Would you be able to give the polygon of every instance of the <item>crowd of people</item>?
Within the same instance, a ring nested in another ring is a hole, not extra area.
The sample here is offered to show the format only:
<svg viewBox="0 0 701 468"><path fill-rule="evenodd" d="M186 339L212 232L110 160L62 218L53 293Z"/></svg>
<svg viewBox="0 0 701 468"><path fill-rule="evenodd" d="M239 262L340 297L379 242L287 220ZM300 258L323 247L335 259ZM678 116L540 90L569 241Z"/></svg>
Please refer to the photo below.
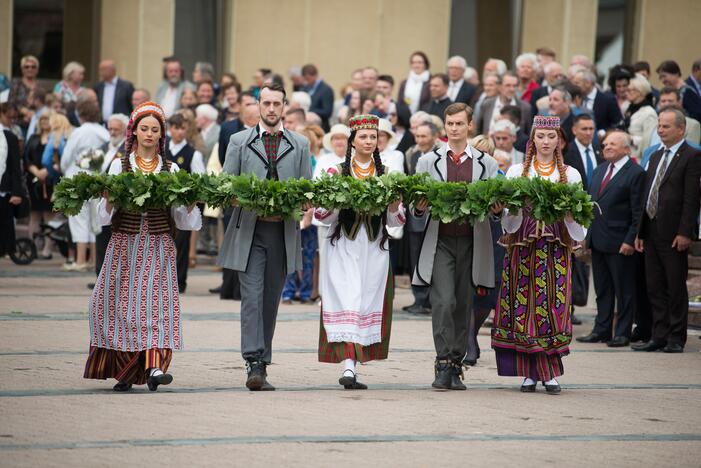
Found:
<svg viewBox="0 0 701 468"><path fill-rule="evenodd" d="M155 287L148 269L121 278L117 271L127 251L142 243L158 254L153 267L178 283L170 292L156 287L162 307L149 321L171 323L171 328L111 343L95 324L86 378L117 377L116 391L147 382L152 389L173 379L165 373L179 341L179 294L186 291L188 269L197 266L197 254L218 256L223 278L209 290L224 299L242 299L242 353L248 368L247 386L254 391L274 389L267 381L278 302L315 302L323 297L319 361L344 363L340 383L346 388L367 388L357 380L357 363L386 357L390 333L393 278L400 273L411 276L414 303L403 309L408 314L431 315L436 353L434 388L462 389L463 366L474 365L481 356L476 334L494 310L492 334L499 374L524 376L522 391L534 391L538 381L555 394L572 335L573 307L586 305L591 263L598 311L593 331L577 341L622 346L644 351L682 352L686 341L688 247L698 236L701 163L701 59L694 62L685 80L679 64L669 59L654 68L663 88L651 86L651 65L643 61L611 67L603 84L591 59L580 54L561 64L553 50L546 47L518 56L511 67L496 57L486 61L480 74L458 55L436 69L423 51L410 54L407 75L398 79L371 66L356 69L336 93L313 63L289 69L286 76L261 67L246 87L233 72L217 77L211 63L198 62L189 79L176 56L163 59L163 80L154 94L120 77L113 59L99 62L99 81L90 88L84 84L85 68L75 61L65 65L62 79L50 92L40 86L38 58L23 56L20 73L0 95L0 226L0 256L14 250L14 220L29 216L29 237L60 215L52 212L51 193L59 179L84 172L113 174L138 169L147 172L182 169L194 173L254 173L266 178L313 177L338 173L363 179L387 172L427 173L437 180L467 182L493 177L546 177L555 182L581 182L600 209L588 231L569 218L550 226L535 222L527 208L517 214L495 205L489 219L477 224L442 223L432 218L425 200L416 206L392 205L380 218L307 206L302 221L262 219L236 206L223 210L202 206L149 214L141 219L111 210L105 200L86 203L80 214L68 217L71 247L63 269L77 271L96 270L91 310L98 321L116 306L108 288L116 288L135 309L151 307L152 294L129 300L129 281ZM50 239L45 237L37 258L50 259L56 253ZM156 245L143 235L145 221L158 240ZM87 155L98 159L98 168L84 163Z"/></svg>

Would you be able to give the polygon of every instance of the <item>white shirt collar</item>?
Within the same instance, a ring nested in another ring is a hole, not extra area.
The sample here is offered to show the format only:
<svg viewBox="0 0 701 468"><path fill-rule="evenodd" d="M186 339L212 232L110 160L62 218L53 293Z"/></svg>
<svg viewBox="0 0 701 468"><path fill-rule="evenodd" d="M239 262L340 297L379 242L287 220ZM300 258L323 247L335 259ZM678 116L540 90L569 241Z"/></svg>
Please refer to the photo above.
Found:
<svg viewBox="0 0 701 468"><path fill-rule="evenodd" d="M108 81L105 82L106 85L109 85L116 86L118 80L118 76L115 75L115 76L112 80Z"/></svg>
<svg viewBox="0 0 701 468"><path fill-rule="evenodd" d="M683 139L676 144L669 148L670 152L670 153L673 157L677 152L682 144L683 144L685 140ZM667 148L666 147L662 142L660 149L663 151Z"/></svg>
<svg viewBox="0 0 701 468"><path fill-rule="evenodd" d="M588 146L584 146L581 142L580 143L576 137L574 140L576 145L578 148L581 154L584 154L586 149L590 149L590 153L593 153L593 148L591 142Z"/></svg>
<svg viewBox="0 0 701 468"><path fill-rule="evenodd" d="M594 101L598 91L598 89L594 86L591 92L587 94L586 98L592 102Z"/></svg>
<svg viewBox="0 0 701 468"><path fill-rule="evenodd" d="M453 82L453 81L450 82L450 86L451 85L458 88L458 89L461 88L464 82L464 78L460 78L459 80Z"/></svg>
<svg viewBox="0 0 701 468"><path fill-rule="evenodd" d="M176 143L171 139L169 143L169 148L172 154L176 154L187 144L187 140L183 139L180 143Z"/></svg>
<svg viewBox="0 0 701 468"><path fill-rule="evenodd" d="M468 143L464 151L463 157L467 157L472 158L473 156L471 149L471 147ZM457 152L451 148L449 143L446 143L446 156L448 153L448 151L452 151L453 153Z"/></svg>
<svg viewBox="0 0 701 468"><path fill-rule="evenodd" d="M613 162L614 170L615 171L620 170L628 161L630 159L628 155L626 155L614 163Z"/></svg>
<svg viewBox="0 0 701 468"><path fill-rule="evenodd" d="M282 124L282 119L281 119L276 128L273 129L273 132L282 132L284 135L285 130L283 125ZM263 133L267 131L262 125L260 122L258 125L258 133L262 136Z"/></svg>

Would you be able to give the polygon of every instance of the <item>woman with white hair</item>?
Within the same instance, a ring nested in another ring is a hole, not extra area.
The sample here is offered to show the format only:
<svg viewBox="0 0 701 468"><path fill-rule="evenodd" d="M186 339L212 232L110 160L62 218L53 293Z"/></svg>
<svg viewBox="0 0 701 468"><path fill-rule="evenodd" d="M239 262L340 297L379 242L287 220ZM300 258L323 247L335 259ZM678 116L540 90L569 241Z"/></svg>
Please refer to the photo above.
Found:
<svg viewBox="0 0 701 468"><path fill-rule="evenodd" d="M311 104L311 96L307 92L303 91L296 91L292 93L290 101L290 108L299 108L304 109L305 113L309 111Z"/></svg>
<svg viewBox="0 0 701 468"><path fill-rule="evenodd" d="M530 102L532 92L539 87L536 78L538 74L539 67L537 57L534 53L523 53L516 58L515 63L519 80L519 84L517 92L519 98L527 102Z"/></svg>
<svg viewBox="0 0 701 468"><path fill-rule="evenodd" d="M85 73L85 67L78 62L72 61L65 65L63 72L63 80L56 84L53 91L60 100L65 104L77 101L77 97L83 88L82 83Z"/></svg>
<svg viewBox="0 0 701 468"><path fill-rule="evenodd" d="M627 97L630 104L625 113L625 125L628 132L631 136L632 142L631 149L632 155L636 157L640 160L642 156L642 152L649 146L651 136L657 125L658 117L653 104L653 98L651 86L646 78L642 74L638 74L628 82Z"/></svg>

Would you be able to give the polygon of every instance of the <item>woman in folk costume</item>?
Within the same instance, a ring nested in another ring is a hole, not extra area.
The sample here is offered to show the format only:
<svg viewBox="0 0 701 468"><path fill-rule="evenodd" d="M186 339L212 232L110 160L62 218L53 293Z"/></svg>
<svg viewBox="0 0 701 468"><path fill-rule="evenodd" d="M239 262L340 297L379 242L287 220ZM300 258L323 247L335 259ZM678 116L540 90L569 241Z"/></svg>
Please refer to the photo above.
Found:
<svg viewBox="0 0 701 468"><path fill-rule="evenodd" d="M393 284L387 247L387 227L401 226L405 223L404 208L398 200L389 205L384 215L372 216L357 213L350 209L328 211L322 208L315 209L315 218L330 225L330 237L324 240L328 245L322 250L324 267L320 277L320 286L323 291L319 351L319 362L343 363L343 371L338 383L349 389L367 389L366 385L358 382L356 374L356 363L387 358L391 325ZM387 171L382 164L377 146L378 136L378 117L371 115L360 115L349 120L350 132L345 160L339 169L341 175L363 179L381 175Z"/></svg>
<svg viewBox="0 0 701 468"><path fill-rule="evenodd" d="M505 212L502 222L505 234L502 240L507 249L502 276L502 282L492 330L492 346L496 351L498 375L525 377L520 391L534 392L538 380L542 381L548 393L559 393L561 389L556 378L564 373L562 357L568 354L572 335L571 310L571 252L576 242L583 241L586 235L586 229L574 221L569 213L564 220L546 226L529 215L531 210L527 207L515 213ZM562 133L558 117L537 116L534 120L529 143L523 163L510 166L506 178L526 177L531 178L541 177L557 183L573 183L582 182L578 170L564 165L560 139Z"/></svg>
<svg viewBox="0 0 701 468"><path fill-rule="evenodd" d="M104 197L99 203L98 218L103 225L112 224L112 235L89 305L91 341L84 377L95 379L115 378L118 382L114 387L114 391L129 391L133 384L140 385L146 383L151 391L172 382L172 376L166 373L172 358L172 351L182 347L179 298L176 269L176 250L173 237L174 229L197 230L201 227L201 213L194 206L163 209L151 209L142 215L113 208ZM124 156L111 164L108 173L112 175L127 172L157 173L163 171L178 172L178 166L164 157L166 120L162 107L147 101L133 110L127 129Z"/></svg>

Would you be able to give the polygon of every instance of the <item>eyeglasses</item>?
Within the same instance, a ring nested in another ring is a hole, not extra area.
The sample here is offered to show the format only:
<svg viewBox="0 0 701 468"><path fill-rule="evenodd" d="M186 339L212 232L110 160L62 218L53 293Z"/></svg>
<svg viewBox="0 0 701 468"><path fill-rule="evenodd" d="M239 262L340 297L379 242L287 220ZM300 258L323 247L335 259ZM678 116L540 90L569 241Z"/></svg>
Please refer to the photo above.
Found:
<svg viewBox="0 0 701 468"><path fill-rule="evenodd" d="M31 64L33 65L25 65L21 67L24 69L37 69L38 67L39 66L35 65Z"/></svg>

